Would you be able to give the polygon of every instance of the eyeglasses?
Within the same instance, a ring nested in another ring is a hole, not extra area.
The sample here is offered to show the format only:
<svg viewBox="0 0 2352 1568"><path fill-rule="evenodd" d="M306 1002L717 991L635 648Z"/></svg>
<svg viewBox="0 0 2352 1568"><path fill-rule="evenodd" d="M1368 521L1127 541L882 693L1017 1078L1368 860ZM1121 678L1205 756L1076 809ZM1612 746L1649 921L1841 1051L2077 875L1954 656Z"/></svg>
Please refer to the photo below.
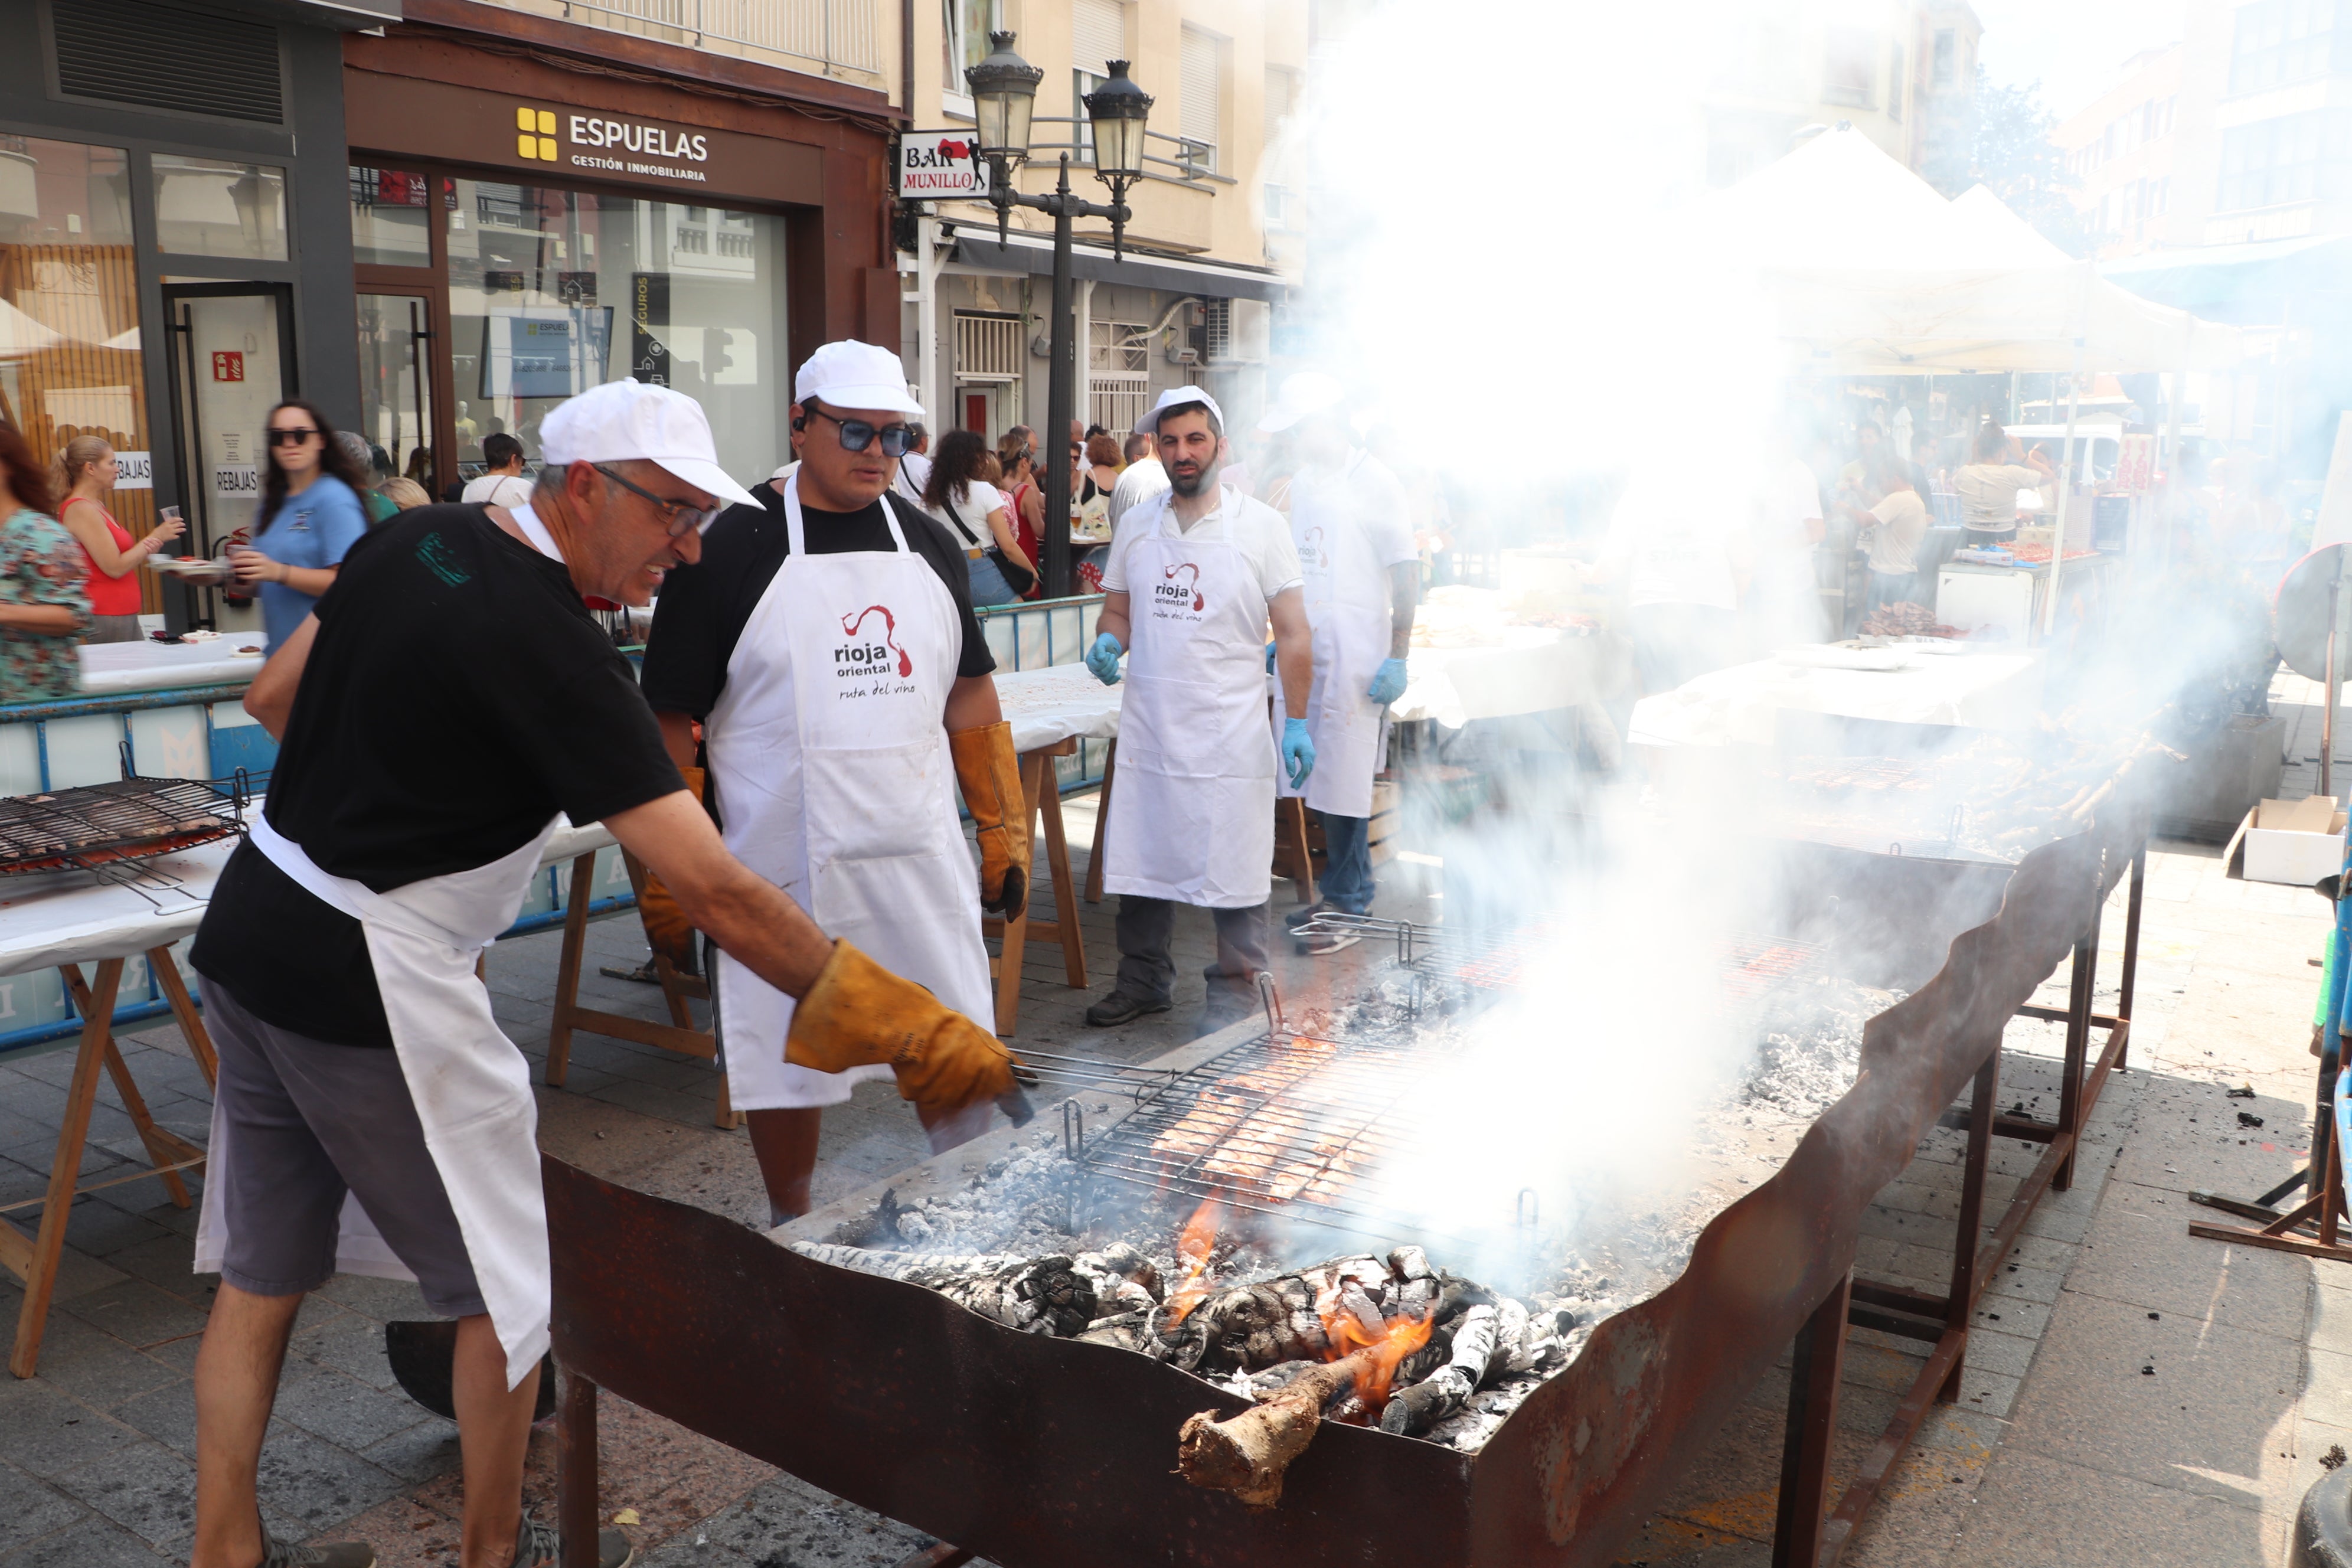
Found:
<svg viewBox="0 0 2352 1568"><path fill-rule="evenodd" d="M836 424L840 428L840 443L845 449L853 452L864 451L879 437L883 454L893 458L902 457L913 447L914 431L903 423L878 427L866 421L845 419L820 407L808 410Z"/></svg>
<svg viewBox="0 0 2352 1568"><path fill-rule="evenodd" d="M320 432L313 427L273 427L268 433L268 445L273 447L280 446L300 446L311 438L320 436Z"/></svg>
<svg viewBox="0 0 2352 1568"><path fill-rule="evenodd" d="M691 503L660 497L638 486L604 464L593 462L592 467L608 479L655 505L668 514L667 531L672 539L681 537L688 531L707 528L726 509L723 505L706 508L694 507Z"/></svg>

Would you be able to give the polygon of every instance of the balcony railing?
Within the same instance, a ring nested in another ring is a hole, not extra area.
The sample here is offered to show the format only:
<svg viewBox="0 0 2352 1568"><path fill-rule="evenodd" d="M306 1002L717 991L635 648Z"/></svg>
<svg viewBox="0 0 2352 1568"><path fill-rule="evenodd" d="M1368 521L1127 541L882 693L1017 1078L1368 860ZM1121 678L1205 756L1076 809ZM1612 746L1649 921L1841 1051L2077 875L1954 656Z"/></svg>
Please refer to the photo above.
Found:
<svg viewBox="0 0 2352 1568"><path fill-rule="evenodd" d="M831 75L839 70L878 74L880 64L875 0L562 0L566 17L579 11L688 34L695 44L714 40L751 47L811 61Z"/></svg>
<svg viewBox="0 0 2352 1568"><path fill-rule="evenodd" d="M1206 183L1220 176L1214 166L1214 147L1211 143L1147 129L1144 162L1146 177L1154 175L1187 183ZM1072 127L1069 140L1057 142L1033 139L1030 144L1031 163L1043 165L1062 151L1070 151L1074 164L1091 165L1093 154L1091 143L1076 134L1080 121L1073 117L1033 116L1033 127L1056 125Z"/></svg>

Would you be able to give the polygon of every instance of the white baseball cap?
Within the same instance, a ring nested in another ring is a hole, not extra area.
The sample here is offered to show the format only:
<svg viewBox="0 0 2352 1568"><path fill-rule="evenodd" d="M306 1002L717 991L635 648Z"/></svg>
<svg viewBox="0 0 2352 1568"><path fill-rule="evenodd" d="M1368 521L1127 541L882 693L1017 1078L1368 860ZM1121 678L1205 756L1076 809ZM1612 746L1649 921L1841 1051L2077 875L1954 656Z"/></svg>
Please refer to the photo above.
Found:
<svg viewBox="0 0 2352 1568"><path fill-rule="evenodd" d="M1185 385L1164 391L1150 409L1139 419L1133 428L1133 434L1156 435L1160 416L1167 409L1191 404L1203 405L1212 414L1221 433L1226 424L1222 409L1211 395L1196 386Z"/></svg>
<svg viewBox="0 0 2352 1568"><path fill-rule="evenodd" d="M678 479L730 504L758 505L756 499L720 468L706 415L695 399L664 386L627 379L607 382L561 404L543 417L539 430L542 463L561 467L578 462L649 461Z"/></svg>
<svg viewBox="0 0 2352 1568"><path fill-rule="evenodd" d="M908 394L904 367L897 352L853 339L826 343L816 350L796 373L793 401L804 403L816 398L831 408L897 412L919 419L925 417L920 403Z"/></svg>
<svg viewBox="0 0 2352 1568"><path fill-rule="evenodd" d="M1318 371L1301 371L1291 375L1283 382L1275 405L1260 420L1257 427L1262 433L1274 434L1287 430L1302 419L1334 409L1345 401L1346 388L1336 377Z"/></svg>

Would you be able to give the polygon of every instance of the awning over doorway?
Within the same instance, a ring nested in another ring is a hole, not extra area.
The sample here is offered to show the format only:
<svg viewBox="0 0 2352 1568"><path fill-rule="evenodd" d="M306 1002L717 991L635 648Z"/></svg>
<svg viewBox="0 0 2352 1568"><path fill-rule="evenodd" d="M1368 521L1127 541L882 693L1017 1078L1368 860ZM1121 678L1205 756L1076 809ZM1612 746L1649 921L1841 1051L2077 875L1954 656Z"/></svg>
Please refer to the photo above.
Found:
<svg viewBox="0 0 2352 1568"><path fill-rule="evenodd" d="M1072 245L1073 278L1206 297L1280 302L1286 295L1286 282L1275 272L1222 262L1128 250L1123 259L1115 258L1108 248L1087 244ZM1050 237L1013 229L1001 246L992 228L955 227L953 261L989 271L1051 275L1054 264Z"/></svg>

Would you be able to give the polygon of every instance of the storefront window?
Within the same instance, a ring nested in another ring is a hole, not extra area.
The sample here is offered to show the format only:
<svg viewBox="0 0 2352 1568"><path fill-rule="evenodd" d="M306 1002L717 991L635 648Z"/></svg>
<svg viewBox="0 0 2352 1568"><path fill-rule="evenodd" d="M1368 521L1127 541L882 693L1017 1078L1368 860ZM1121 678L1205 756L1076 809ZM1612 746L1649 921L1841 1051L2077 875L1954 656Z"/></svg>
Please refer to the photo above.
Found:
<svg viewBox="0 0 2352 1568"><path fill-rule="evenodd" d="M360 265L421 267L431 265L426 176L414 173L352 165L348 169L354 261Z"/></svg>
<svg viewBox="0 0 2352 1568"><path fill-rule="evenodd" d="M539 421L557 402L605 381L629 377L667 384L698 399L709 416L721 464L748 482L788 459L785 321L784 225L779 216L460 178L448 216L448 266L457 455L462 475L479 473L482 437L500 429L516 435L535 464Z"/></svg>
<svg viewBox="0 0 2352 1568"><path fill-rule="evenodd" d="M159 248L163 252L280 261L288 258L285 201L285 171L278 166L246 164L160 153L152 159Z"/></svg>
<svg viewBox="0 0 2352 1568"><path fill-rule="evenodd" d="M121 149L0 135L0 416L19 427L37 453L55 456L78 434L98 434L113 445L122 458L122 474L110 507L135 534L152 525L149 430L146 420L126 155Z"/></svg>

